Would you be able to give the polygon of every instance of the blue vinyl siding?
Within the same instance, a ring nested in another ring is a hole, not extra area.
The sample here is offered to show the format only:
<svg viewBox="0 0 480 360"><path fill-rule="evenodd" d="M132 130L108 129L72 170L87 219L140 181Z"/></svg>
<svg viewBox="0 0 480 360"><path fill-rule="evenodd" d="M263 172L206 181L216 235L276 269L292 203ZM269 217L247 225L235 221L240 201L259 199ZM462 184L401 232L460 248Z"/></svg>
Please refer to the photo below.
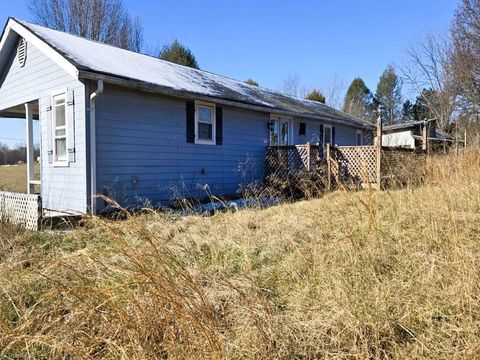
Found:
<svg viewBox="0 0 480 360"><path fill-rule="evenodd" d="M336 145L347 146L351 146L356 145L356 137L357 129L353 127L349 127L341 125L337 125L326 122L322 122L321 120L314 120L298 118L294 118L293 125L293 138L294 144L304 144L309 141L313 144L319 143L320 131L320 124L335 126L335 141ZM300 123L302 122L306 124L306 135L299 135ZM364 135L367 133L364 130ZM365 143L365 137L364 139L364 145Z"/></svg>
<svg viewBox="0 0 480 360"><path fill-rule="evenodd" d="M41 193L44 208L59 211L87 212L86 177L85 128L85 89L82 83L69 75L49 58L29 43L27 49L27 58L24 68L20 67L16 58L17 46L15 46L6 64L6 68L0 79L0 111L35 100L39 101L39 111L41 142L41 176L42 180ZM52 164L48 162L47 123L47 107L49 106L51 93L60 89L74 90L75 104L75 135L76 161L65 168L54 168Z"/></svg>
<svg viewBox="0 0 480 360"><path fill-rule="evenodd" d="M145 201L155 205L176 198L206 197L210 195L229 195L236 194L241 186L261 181L263 177L265 148L268 144L267 124L271 114L223 106L223 145L208 145L190 144L186 142L186 104L183 100L128 90L108 85L97 103L97 193L106 195L113 198L124 206L141 204ZM293 140L295 144L302 144L307 142L318 143L320 121L295 118L293 122ZM343 126L336 126L336 143L340 145L356 145L356 129ZM306 122L306 136L298 136L299 122Z"/></svg>
<svg viewBox="0 0 480 360"><path fill-rule="evenodd" d="M205 197L210 194L221 195L235 194L241 185L263 180L263 158L268 136L267 129L268 114L223 106L223 145L210 145L190 144L186 142L186 108L185 101L107 86L104 93L97 102L97 192L107 194L124 205L136 205L147 199L154 204L170 200L175 197Z"/></svg>

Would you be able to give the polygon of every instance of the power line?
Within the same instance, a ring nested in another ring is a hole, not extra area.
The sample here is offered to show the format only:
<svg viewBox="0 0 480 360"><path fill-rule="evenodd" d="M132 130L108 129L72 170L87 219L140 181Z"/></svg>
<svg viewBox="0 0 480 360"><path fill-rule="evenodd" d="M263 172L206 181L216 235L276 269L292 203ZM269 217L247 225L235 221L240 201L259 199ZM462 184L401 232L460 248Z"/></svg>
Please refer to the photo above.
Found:
<svg viewBox="0 0 480 360"><path fill-rule="evenodd" d="M12 140L21 141L25 141L25 139L15 138L6 138L0 137L0 140Z"/></svg>

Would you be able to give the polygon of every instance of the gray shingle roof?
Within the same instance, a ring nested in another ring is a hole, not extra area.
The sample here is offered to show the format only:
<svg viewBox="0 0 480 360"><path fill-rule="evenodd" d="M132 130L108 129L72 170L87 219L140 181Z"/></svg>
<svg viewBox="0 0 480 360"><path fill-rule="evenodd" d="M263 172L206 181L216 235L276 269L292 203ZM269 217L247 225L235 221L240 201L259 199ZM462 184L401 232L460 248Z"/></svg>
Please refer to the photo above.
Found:
<svg viewBox="0 0 480 360"><path fill-rule="evenodd" d="M250 85L224 76L171 63L149 56L129 51L62 32L53 30L20 20L15 20L60 53L79 70L93 74L104 75L127 80L153 88L158 88L159 93L166 89L171 94L186 94L198 95L256 106L271 112L280 111L291 113L297 116L315 118L365 128L372 128L372 124L342 112L320 103L298 98L265 88Z"/></svg>

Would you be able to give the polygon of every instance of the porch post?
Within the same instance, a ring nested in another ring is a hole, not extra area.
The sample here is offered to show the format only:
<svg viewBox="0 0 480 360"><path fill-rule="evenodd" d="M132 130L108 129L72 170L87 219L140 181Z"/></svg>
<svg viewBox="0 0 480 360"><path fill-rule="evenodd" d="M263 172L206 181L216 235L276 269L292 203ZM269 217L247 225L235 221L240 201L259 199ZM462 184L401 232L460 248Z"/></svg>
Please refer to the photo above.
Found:
<svg viewBox="0 0 480 360"><path fill-rule="evenodd" d="M25 104L26 114L26 140L27 162L27 184L28 194L32 194L32 186L31 182L34 178L33 169L33 160L34 155L33 142L33 117L32 104L27 103Z"/></svg>
<svg viewBox="0 0 480 360"><path fill-rule="evenodd" d="M376 162L377 160L376 167L376 175L377 189L381 191L381 167L382 145L383 147L382 140L382 133L383 135L382 126L382 120L380 110L379 113L377 120L377 133Z"/></svg>

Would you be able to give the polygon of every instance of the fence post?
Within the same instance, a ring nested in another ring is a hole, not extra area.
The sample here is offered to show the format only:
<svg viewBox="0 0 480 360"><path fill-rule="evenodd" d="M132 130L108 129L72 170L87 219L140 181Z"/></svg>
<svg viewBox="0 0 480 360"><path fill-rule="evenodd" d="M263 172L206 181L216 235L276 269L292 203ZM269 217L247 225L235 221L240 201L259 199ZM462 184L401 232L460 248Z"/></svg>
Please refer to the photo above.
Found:
<svg viewBox="0 0 480 360"><path fill-rule="evenodd" d="M326 145L326 149L327 167L327 189L330 193L331 189L331 168L330 149L330 145L328 142Z"/></svg>
<svg viewBox="0 0 480 360"><path fill-rule="evenodd" d="M382 143L382 123L381 114L379 113L377 121L377 154L376 158L377 162L376 167L376 171L377 189L381 190L381 165Z"/></svg>
<svg viewBox="0 0 480 360"><path fill-rule="evenodd" d="M40 196L38 196L38 201L37 206L38 204L37 212L38 210L37 226L35 230L37 231L41 229L42 225L43 213L43 208L42 197Z"/></svg>
<svg viewBox="0 0 480 360"><path fill-rule="evenodd" d="M306 146L307 154L307 171L310 172L311 166L311 147L310 142L307 142Z"/></svg>

